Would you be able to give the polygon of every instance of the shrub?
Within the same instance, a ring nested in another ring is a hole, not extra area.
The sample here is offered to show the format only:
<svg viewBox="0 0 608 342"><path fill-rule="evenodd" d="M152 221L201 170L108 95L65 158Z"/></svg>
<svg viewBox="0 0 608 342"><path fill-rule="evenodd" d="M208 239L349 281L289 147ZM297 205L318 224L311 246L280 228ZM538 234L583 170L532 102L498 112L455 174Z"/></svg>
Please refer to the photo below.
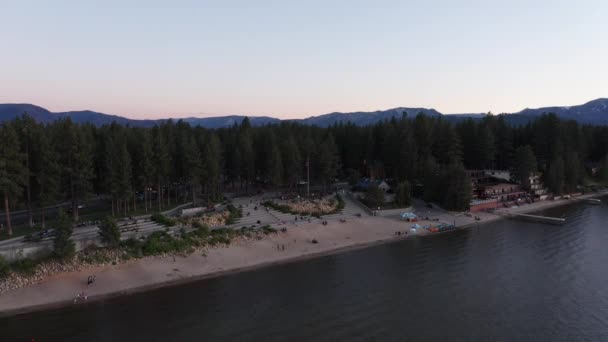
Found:
<svg viewBox="0 0 608 342"><path fill-rule="evenodd" d="M233 206L234 205L230 204L226 206L230 214L226 220L225 224L234 224L238 218L242 217L242 210Z"/></svg>
<svg viewBox="0 0 608 342"><path fill-rule="evenodd" d="M300 214L292 211L289 206L285 205L278 204L274 202L270 201L266 201L262 203L265 206L269 207L282 213L291 214Z"/></svg>
<svg viewBox="0 0 608 342"><path fill-rule="evenodd" d="M114 218L110 217L111 216L106 216L100 225L100 229L99 234L103 243L107 246L113 248L118 247L120 243L120 236L121 234L119 229Z"/></svg>
<svg viewBox="0 0 608 342"><path fill-rule="evenodd" d="M11 264L11 269L16 272L26 275L30 275L34 273L35 272L36 264L32 259L27 258L23 258L18 260Z"/></svg>
<svg viewBox="0 0 608 342"><path fill-rule="evenodd" d="M397 185L395 199L395 203L399 206L409 206L411 203L411 187L409 182L405 181Z"/></svg>
<svg viewBox="0 0 608 342"><path fill-rule="evenodd" d="M73 257L75 253L75 247L74 243L71 239L73 228L72 222L65 212L60 209L58 214L57 225L55 230L54 245L54 256L59 259L69 259Z"/></svg>
<svg viewBox="0 0 608 342"><path fill-rule="evenodd" d="M175 220L164 215L160 213L155 213L151 215L151 220L164 226L169 227L176 225L176 221Z"/></svg>
<svg viewBox="0 0 608 342"><path fill-rule="evenodd" d="M0 255L0 278L7 276L10 270L9 265L6 261L5 258Z"/></svg>
<svg viewBox="0 0 608 342"><path fill-rule="evenodd" d="M366 194L365 199L367 205L372 207L378 207L383 205L385 200L383 191L377 186L377 185L373 184L369 186L369 187Z"/></svg>
<svg viewBox="0 0 608 342"><path fill-rule="evenodd" d="M270 227L269 225L266 225L261 228L261 229L263 233L267 235L271 233L275 233L277 232L275 228Z"/></svg>

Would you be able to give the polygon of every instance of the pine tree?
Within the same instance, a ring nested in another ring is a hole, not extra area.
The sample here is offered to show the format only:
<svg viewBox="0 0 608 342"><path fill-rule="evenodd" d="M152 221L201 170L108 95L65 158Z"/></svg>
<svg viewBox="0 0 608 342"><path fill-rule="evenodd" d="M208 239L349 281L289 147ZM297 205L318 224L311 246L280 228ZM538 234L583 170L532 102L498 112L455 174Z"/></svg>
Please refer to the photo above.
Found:
<svg viewBox="0 0 608 342"><path fill-rule="evenodd" d="M337 174L337 169L339 168L338 151L333 137L330 133L320 145L317 157L317 161L319 169L319 177L323 184L325 189L327 189L327 186L332 182L333 182Z"/></svg>
<svg viewBox="0 0 608 342"><path fill-rule="evenodd" d="M374 209L383 205L385 201L385 196L383 191L379 188L377 184L370 184L370 185L367 190L365 197L366 204L371 208Z"/></svg>
<svg viewBox="0 0 608 342"><path fill-rule="evenodd" d="M125 217L127 214L127 202L130 198L131 192L131 163L130 156L127 149L126 143L119 138L120 141L115 141L115 152L112 165L112 191L116 198L117 202L117 213L120 213L120 206L123 206Z"/></svg>
<svg viewBox="0 0 608 342"><path fill-rule="evenodd" d="M251 129L248 118L245 118L240 128L239 143L239 154L238 152L241 175L240 173L241 181L241 187L245 183L245 190L249 191L249 184L254 180L255 170L255 157L251 133Z"/></svg>
<svg viewBox="0 0 608 342"><path fill-rule="evenodd" d="M291 134L286 140L284 144L281 144L283 151L282 158L284 170L284 174L288 185L291 190L297 183L300 180L302 172L302 160L300 152L298 147L293 136Z"/></svg>
<svg viewBox="0 0 608 342"><path fill-rule="evenodd" d="M60 189L60 178L61 168L59 162L59 157L54 147L58 145L51 139L49 131L40 133L39 138L36 144L39 156L36 160L38 164L34 164L35 171L35 178L38 185L38 205L42 208L41 213L41 228L46 228L46 207L54 203L59 199Z"/></svg>
<svg viewBox="0 0 608 342"><path fill-rule="evenodd" d="M16 198L21 192L21 187L26 182L25 177L25 167L23 163L24 158L23 154L19 152L19 143L17 135L11 123L4 123L0 128L0 192L3 196L6 221L8 235L12 237L12 224L10 214L10 207L9 203L11 198Z"/></svg>
<svg viewBox="0 0 608 342"><path fill-rule="evenodd" d="M514 174L515 178L518 182L526 187L529 187L530 178L537 170L537 164L535 156L530 145L525 145L517 148L515 152L514 170Z"/></svg>
<svg viewBox="0 0 608 342"><path fill-rule="evenodd" d="M99 234L103 243L108 247L115 248L119 246L121 234L117 224L114 218L110 216L106 216L101 222L100 227Z"/></svg>
<svg viewBox="0 0 608 342"><path fill-rule="evenodd" d="M608 155L606 155L602 160L599 171L598 176L598 178L606 184L608 184Z"/></svg>
<svg viewBox="0 0 608 342"><path fill-rule="evenodd" d="M202 163L200 150L195 140L190 135L183 141L182 152L184 160L183 175L189 184L192 195L192 201L194 204L196 200L195 196L200 186L200 175L202 171Z"/></svg>
<svg viewBox="0 0 608 342"><path fill-rule="evenodd" d="M273 133L270 137L270 153L268 153L268 168L267 172L270 182L275 186L281 186L283 182L283 165L282 156L279 148Z"/></svg>
<svg viewBox="0 0 608 342"><path fill-rule="evenodd" d="M59 120L56 142L58 140L58 153L62 158L61 162L62 172L67 182L66 187L71 199L72 206L73 220L77 223L79 216L79 202L87 195L91 188L91 179L94 177L92 165L92 148L90 138L85 131L84 127L74 125L70 119Z"/></svg>
<svg viewBox="0 0 608 342"><path fill-rule="evenodd" d="M221 153L222 153L219 139L216 134L211 134L205 146L203 155L204 157L203 166L201 171L204 176L201 181L206 187L207 201L210 197L216 199L218 192L218 186L221 173Z"/></svg>
<svg viewBox="0 0 608 342"><path fill-rule="evenodd" d="M162 187L168 176L169 170L169 158L167 148L163 137L158 126L155 126L152 130L152 155L153 175L157 188L158 211L162 211Z"/></svg>
<svg viewBox="0 0 608 342"><path fill-rule="evenodd" d="M572 149L568 149L564 155L564 164L568 166L564 170L564 191L568 193L576 192L579 182L582 172L579 171L582 169L578 156L578 153Z"/></svg>
<svg viewBox="0 0 608 342"><path fill-rule="evenodd" d="M411 130L407 129L402 129L397 146L399 146L398 156L397 177L400 181L411 180L415 177L416 173L416 144Z"/></svg>
<svg viewBox="0 0 608 342"><path fill-rule="evenodd" d="M561 157L557 157L551 163L545 177L546 177L545 182L549 190L555 195L560 195L563 193L565 180L564 161Z"/></svg>
<svg viewBox="0 0 608 342"><path fill-rule="evenodd" d="M492 168L495 158L495 143L493 134L489 127L483 125L478 128L478 138L477 144L478 148L476 153L479 160L478 167L481 169L485 169Z"/></svg>
<svg viewBox="0 0 608 342"><path fill-rule="evenodd" d="M71 238L73 230L73 223L65 212L61 209L59 209L58 216L56 224L55 233L53 242L54 248L54 255L59 259L65 260L73 257L75 253L75 245Z"/></svg>
<svg viewBox="0 0 608 342"><path fill-rule="evenodd" d="M32 164L33 158L32 159L33 140L37 133L36 124L33 118L26 113L23 113L23 115L16 118L13 124L18 135L18 138L21 143L21 152L24 157L24 178L25 196L28 219L28 225L31 229L34 225L33 217L32 194L32 187L35 180L33 180Z"/></svg>
<svg viewBox="0 0 608 342"><path fill-rule="evenodd" d="M466 175L464 167L461 163L452 163L443 174L444 179L443 183L447 185L442 203L443 207L448 210L464 211L468 209L469 207L472 195L472 184L470 178Z"/></svg>
<svg viewBox="0 0 608 342"><path fill-rule="evenodd" d="M406 181L399 183L396 189L395 194L395 202L398 206L405 207L411 205L412 199L412 192L410 183Z"/></svg>

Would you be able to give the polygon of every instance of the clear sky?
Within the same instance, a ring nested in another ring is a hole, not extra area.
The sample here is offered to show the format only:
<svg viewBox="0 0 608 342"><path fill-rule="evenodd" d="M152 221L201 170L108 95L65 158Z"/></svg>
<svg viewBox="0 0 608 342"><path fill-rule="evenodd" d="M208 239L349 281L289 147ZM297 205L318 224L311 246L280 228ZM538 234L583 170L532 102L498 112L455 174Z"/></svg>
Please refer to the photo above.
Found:
<svg viewBox="0 0 608 342"><path fill-rule="evenodd" d="M295 118L337 111L376 110L402 106L434 108L444 113L481 112L515 112L527 107L580 104L599 97L608 97L608 0L534 0L486 1L330 0L155 1L69 0L0 0L0 102L37 104L53 111L88 109L135 118L146 118L243 114Z"/></svg>

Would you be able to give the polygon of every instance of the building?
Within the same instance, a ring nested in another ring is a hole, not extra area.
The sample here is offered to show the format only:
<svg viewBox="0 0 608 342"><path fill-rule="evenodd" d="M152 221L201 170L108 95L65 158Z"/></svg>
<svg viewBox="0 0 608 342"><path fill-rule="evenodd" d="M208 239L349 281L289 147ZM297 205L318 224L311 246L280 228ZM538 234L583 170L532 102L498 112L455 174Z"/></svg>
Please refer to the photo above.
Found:
<svg viewBox="0 0 608 342"><path fill-rule="evenodd" d="M365 178L360 180L357 184L357 188L362 191L367 191L371 185L375 184L378 188L385 192L387 192L392 189L391 188L389 184L386 181L377 179L376 180L367 178Z"/></svg>
<svg viewBox="0 0 608 342"><path fill-rule="evenodd" d="M521 190L517 184L511 184L511 172L507 170L501 170L485 169L483 170L465 170L466 174L470 177L472 185L472 201L483 200L494 198L498 198L499 202L506 201L515 196L518 195Z"/></svg>
<svg viewBox="0 0 608 342"><path fill-rule="evenodd" d="M486 177L490 177L495 179L499 179L503 181L509 182L512 180L512 176L510 171L508 170L499 170L485 169L487 170L483 170L484 174Z"/></svg>
<svg viewBox="0 0 608 342"><path fill-rule="evenodd" d="M521 198L526 197L527 193L520 185L511 183L497 183L499 184L485 185L483 188L483 199L496 199L500 202L513 201Z"/></svg>
<svg viewBox="0 0 608 342"><path fill-rule="evenodd" d="M475 200L471 201L469 211L472 212L479 212L491 210L498 208L499 206L498 200L495 197L494 199L480 200Z"/></svg>
<svg viewBox="0 0 608 342"><path fill-rule="evenodd" d="M545 200L548 196L547 190L544 185L541 179L541 173L536 173L531 175L527 181L523 186L524 189L528 190L532 198L539 200Z"/></svg>

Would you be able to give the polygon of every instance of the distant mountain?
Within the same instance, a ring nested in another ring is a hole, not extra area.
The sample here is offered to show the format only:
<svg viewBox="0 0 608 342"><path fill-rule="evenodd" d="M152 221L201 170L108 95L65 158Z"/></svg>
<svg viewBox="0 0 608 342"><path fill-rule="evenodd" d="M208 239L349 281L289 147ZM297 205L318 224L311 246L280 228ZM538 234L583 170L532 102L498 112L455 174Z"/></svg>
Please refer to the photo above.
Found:
<svg viewBox="0 0 608 342"><path fill-rule="evenodd" d="M480 113L454 114L444 115L434 109L400 107L382 111L343 113L339 112L299 119L292 119L287 121L322 127L330 126L336 123L350 123L360 126L370 125L393 118L400 119L405 112L411 119L420 113L433 117L442 117L451 122L457 122L470 118L475 120L481 118L486 114ZM30 104L0 104L0 122L12 119L26 112L38 122L49 123L61 118L70 117L75 123L89 123L99 126L116 122L120 124L141 127L150 127L169 119L151 120L138 120L112 115L90 111L77 111L53 113L44 108ZM514 125L524 124L545 113L555 113L558 117L568 120L575 120L583 124L608 125L608 98L601 98L586 103L582 105L566 107L547 107L535 109L525 109L517 113L504 115L508 122ZM213 128L229 127L241 122L247 116L241 115L233 115L219 117L199 118L193 117L180 119L192 125ZM252 125L257 126L280 123L280 119L265 116L259 117L248 116Z"/></svg>
<svg viewBox="0 0 608 342"><path fill-rule="evenodd" d="M232 126L236 124L240 124L246 116L234 115L229 116L216 117L202 118L194 118L194 117L182 119L184 121L194 126L200 126L208 128L221 128L228 127ZM250 122L252 126L263 126L263 125L280 123L282 121L280 119L263 116L264 117L249 117Z"/></svg>
<svg viewBox="0 0 608 342"><path fill-rule="evenodd" d="M415 117L418 113L423 113L428 116L437 117L443 115L434 109L420 108L408 108L400 107L382 111L368 112L358 112L346 113L336 112L319 116L315 116L299 120L294 120L305 124L323 127L331 126L336 123L347 123L349 122L359 126L364 126L373 124L385 120L389 120L393 117L399 119L405 113L410 117Z"/></svg>
<svg viewBox="0 0 608 342"><path fill-rule="evenodd" d="M98 126L114 122L124 125L129 125L135 127L151 127L169 119L147 120L141 120L131 119L116 115L112 115L85 110L86 111L51 112L44 108L29 104L0 104L0 122L10 120L26 112L37 121L43 123L49 123L59 119L69 117L76 123L89 123ZM237 123L241 123L246 116L240 116L234 115L230 116L203 118L184 118L182 120L192 125L213 128L229 127ZM257 126L275 123L279 123L281 120L275 118L265 117L249 117L250 121L253 126Z"/></svg>
<svg viewBox="0 0 608 342"><path fill-rule="evenodd" d="M575 120L580 123L587 124L608 125L608 98L599 98L578 106L556 107L546 107L535 109L531 109L527 108L515 114L525 117L533 118L541 115L545 113L554 113L560 118L568 120Z"/></svg>
<svg viewBox="0 0 608 342"><path fill-rule="evenodd" d="M35 120L38 122L46 123L54 121L53 114L47 110L47 109L30 104L0 104L0 121L4 121L11 120L18 116L26 112Z"/></svg>

